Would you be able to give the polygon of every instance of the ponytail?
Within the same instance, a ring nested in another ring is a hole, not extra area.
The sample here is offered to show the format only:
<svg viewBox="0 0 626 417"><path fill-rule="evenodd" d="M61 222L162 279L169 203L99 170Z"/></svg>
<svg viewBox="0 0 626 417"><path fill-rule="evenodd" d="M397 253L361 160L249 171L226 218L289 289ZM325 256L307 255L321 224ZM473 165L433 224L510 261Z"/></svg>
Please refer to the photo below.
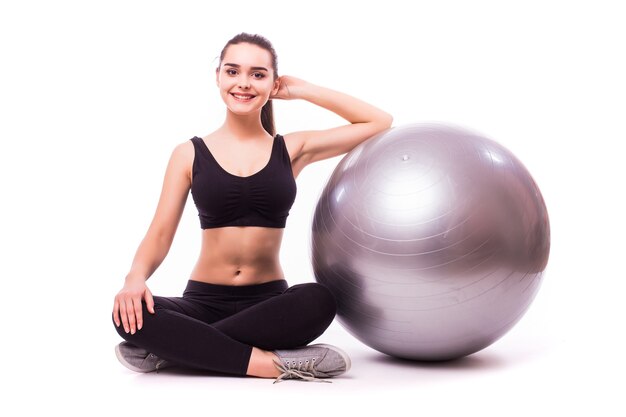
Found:
<svg viewBox="0 0 626 417"><path fill-rule="evenodd" d="M261 111L261 121L264 128L273 138L275 135L275 129L273 113L273 108L272 101L270 98L263 107Z"/></svg>

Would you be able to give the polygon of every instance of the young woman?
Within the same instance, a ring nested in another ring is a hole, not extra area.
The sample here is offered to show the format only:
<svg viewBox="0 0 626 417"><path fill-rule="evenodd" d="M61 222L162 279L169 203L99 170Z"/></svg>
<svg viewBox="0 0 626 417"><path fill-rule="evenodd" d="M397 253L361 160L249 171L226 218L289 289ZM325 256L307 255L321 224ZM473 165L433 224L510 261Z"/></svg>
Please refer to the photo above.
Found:
<svg viewBox="0 0 626 417"><path fill-rule="evenodd" d="M119 335L126 340L116 347L117 358L127 367L138 372L149 372L174 364L230 374L282 379L291 378L313 380L340 375L350 369L350 358L340 349L330 345L308 345L325 331L334 318L336 307L332 294L321 284L310 283L288 286L279 261L279 251L287 216L296 196L296 176L309 164L346 153L371 136L390 127L393 119L389 114L354 97L289 76L278 76L276 52L263 36L241 33L228 41L221 53L215 80L226 107L226 117L222 126L203 138L195 137L176 146L171 154L156 212L147 232L137 251L123 287L114 299L113 320ZM198 211L202 233L201 252L182 297L161 297L152 295L145 283L168 254L190 190ZM299 131L283 135L275 133L271 99L303 99L329 110L348 120L350 124L326 130Z"/></svg>

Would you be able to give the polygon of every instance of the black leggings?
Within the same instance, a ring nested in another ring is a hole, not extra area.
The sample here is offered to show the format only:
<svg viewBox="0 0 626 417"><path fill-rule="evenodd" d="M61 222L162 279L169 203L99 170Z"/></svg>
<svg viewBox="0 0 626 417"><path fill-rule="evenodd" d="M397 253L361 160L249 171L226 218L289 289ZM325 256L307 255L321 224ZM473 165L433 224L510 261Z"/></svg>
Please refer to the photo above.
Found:
<svg viewBox="0 0 626 417"><path fill-rule="evenodd" d="M142 300L143 327L134 334L126 333L122 325L115 327L120 336L129 342L175 364L201 369L239 375L246 374L253 346L264 350L289 349L306 345L321 335L331 323L336 313L335 299L327 288L317 282L295 285L289 288L286 280L278 280L256 285L240 286L219 285L189 280L182 297L166 297L154 296L154 315L148 311Z"/></svg>

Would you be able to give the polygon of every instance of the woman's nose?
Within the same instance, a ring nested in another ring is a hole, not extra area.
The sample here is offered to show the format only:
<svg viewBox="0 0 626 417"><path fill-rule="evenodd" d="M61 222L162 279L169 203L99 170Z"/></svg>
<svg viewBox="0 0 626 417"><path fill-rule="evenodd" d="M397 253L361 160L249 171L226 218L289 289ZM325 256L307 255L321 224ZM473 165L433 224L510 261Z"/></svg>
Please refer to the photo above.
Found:
<svg viewBox="0 0 626 417"><path fill-rule="evenodd" d="M249 81L247 77L245 76L241 76L240 78L239 76L238 84L241 88L245 88L245 89L249 88Z"/></svg>

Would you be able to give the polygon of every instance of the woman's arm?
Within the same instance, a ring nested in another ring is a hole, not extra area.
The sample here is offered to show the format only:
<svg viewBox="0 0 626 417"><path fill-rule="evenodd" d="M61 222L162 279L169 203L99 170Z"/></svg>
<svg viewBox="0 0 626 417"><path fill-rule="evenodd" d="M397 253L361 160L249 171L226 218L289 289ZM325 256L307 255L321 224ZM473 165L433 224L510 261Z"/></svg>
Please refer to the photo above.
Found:
<svg viewBox="0 0 626 417"><path fill-rule="evenodd" d="M352 124L324 130L316 130L296 132L289 134L289 140L298 142L299 146L295 147L300 150L293 159L299 159L302 165L336 156L348 152L365 140L378 133L391 127L393 117L384 111L368 103L344 93L324 87L290 76L283 76L279 78L280 86L277 93L271 98L288 99L303 99L333 112L350 122Z"/></svg>
<svg viewBox="0 0 626 417"><path fill-rule="evenodd" d="M145 300L149 311L154 313L152 296L145 283L163 261L170 249L174 236L182 215L190 187L189 167L193 150L192 144L183 143L178 145L172 152L166 171L161 194L153 220L134 257L131 268L125 279L124 286L116 296L114 301L113 314L114 320L117 326L123 324L126 332L134 333L142 327L142 316L141 301Z"/></svg>

